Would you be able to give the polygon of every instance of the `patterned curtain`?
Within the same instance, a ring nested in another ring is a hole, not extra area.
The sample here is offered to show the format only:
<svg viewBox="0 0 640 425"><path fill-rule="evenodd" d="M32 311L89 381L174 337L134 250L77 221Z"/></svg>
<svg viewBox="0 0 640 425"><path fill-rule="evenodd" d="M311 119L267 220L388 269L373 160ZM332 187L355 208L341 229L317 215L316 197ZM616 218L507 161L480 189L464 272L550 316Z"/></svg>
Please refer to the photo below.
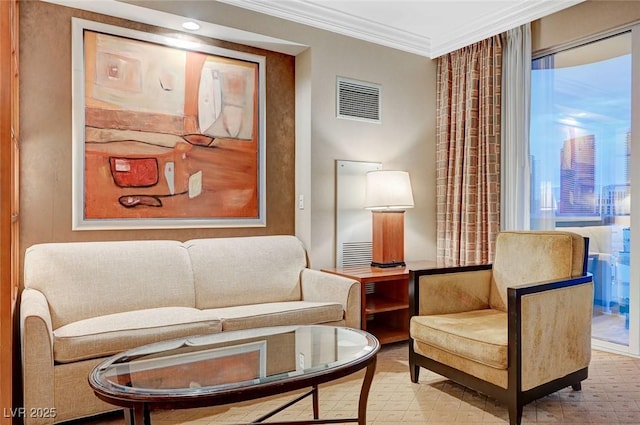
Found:
<svg viewBox="0 0 640 425"><path fill-rule="evenodd" d="M501 76L502 48L500 36L495 36L438 58L436 139L437 171L436 193L437 199L437 261L446 266L461 266L492 262L496 236L500 228L500 170Z"/></svg>

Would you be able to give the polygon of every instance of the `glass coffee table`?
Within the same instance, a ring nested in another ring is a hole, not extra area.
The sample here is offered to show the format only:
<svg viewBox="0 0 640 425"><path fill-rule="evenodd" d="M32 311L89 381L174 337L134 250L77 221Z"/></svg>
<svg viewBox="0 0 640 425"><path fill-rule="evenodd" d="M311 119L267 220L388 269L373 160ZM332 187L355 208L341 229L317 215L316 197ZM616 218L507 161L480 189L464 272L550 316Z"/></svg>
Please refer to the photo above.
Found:
<svg viewBox="0 0 640 425"><path fill-rule="evenodd" d="M138 425L151 423L150 412L155 409L180 409L220 405L261 398L301 389L309 389L277 409L256 419L252 423L261 423L290 406L308 397L312 397L313 420L286 422L292 424L309 424L357 422L366 425L366 407L380 345L375 337L362 330L322 325L303 325L301 326L269 327L182 338L146 345L113 356L96 366L89 375L89 383L97 397L109 403L125 408L125 423ZM357 418L319 419L318 385L349 375L366 367L360 393Z"/></svg>

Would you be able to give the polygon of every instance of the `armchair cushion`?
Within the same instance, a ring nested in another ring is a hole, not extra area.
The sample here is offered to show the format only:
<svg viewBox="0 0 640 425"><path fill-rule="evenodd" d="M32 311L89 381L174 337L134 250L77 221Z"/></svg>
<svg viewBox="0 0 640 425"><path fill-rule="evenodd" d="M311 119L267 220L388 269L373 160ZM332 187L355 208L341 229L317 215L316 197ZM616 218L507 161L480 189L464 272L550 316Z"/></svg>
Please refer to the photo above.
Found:
<svg viewBox="0 0 640 425"><path fill-rule="evenodd" d="M507 369L507 313L492 309L484 309L459 313L425 316L415 316L410 322L410 333L414 339L458 356L496 368L501 369Z"/></svg>
<svg viewBox="0 0 640 425"><path fill-rule="evenodd" d="M537 282L542 282L582 275L583 270L584 246L584 240L581 236L567 232L550 231L544 232L502 232L498 237L501 241L496 244L490 300L491 307L498 310L507 311L507 288ZM549 255L549 253L562 253L562 255Z"/></svg>
<svg viewBox="0 0 640 425"><path fill-rule="evenodd" d="M487 268L483 270L468 271L457 273L431 274L428 279L420 279L420 292L429 293L429 297L420 297L418 309L420 315L444 314L487 309L489 308L489 297L492 273L491 269Z"/></svg>
<svg viewBox="0 0 640 425"><path fill-rule="evenodd" d="M489 382L503 389L507 389L508 385L508 369L500 369L482 364L443 350L415 340L411 350L413 350L415 356L419 356L431 359L442 364L445 364L458 371L461 371L484 381ZM448 376L441 371L434 371L444 376Z"/></svg>

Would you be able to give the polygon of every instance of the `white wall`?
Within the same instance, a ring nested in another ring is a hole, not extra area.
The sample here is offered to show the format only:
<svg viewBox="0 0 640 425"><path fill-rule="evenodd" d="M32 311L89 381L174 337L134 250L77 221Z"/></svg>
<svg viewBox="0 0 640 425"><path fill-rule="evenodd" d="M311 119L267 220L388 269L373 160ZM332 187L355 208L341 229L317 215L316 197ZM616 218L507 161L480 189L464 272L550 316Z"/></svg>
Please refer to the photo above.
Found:
<svg viewBox="0 0 640 425"><path fill-rule="evenodd" d="M333 267L335 259L335 159L382 162L383 168L405 170L411 174L416 208L406 211L405 260L435 259L435 95L436 63L430 59L249 11L219 2L181 1L127 1L133 4L213 22L217 24L304 44L310 47L296 57L296 190L305 197L305 209L296 212L296 231L307 246L312 268ZM336 118L335 103L336 76L382 84L382 125Z"/></svg>

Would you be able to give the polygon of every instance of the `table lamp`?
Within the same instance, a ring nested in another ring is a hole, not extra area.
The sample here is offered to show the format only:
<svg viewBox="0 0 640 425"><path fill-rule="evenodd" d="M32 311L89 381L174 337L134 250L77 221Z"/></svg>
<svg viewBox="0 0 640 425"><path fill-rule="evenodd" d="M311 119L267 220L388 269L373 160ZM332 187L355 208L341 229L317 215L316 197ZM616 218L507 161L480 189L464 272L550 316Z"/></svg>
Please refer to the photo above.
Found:
<svg viewBox="0 0 640 425"><path fill-rule="evenodd" d="M383 268L405 266L404 257L404 213L407 208L413 208L414 204L409 174L405 171L378 170L368 172L366 176L365 203L365 208L372 210L372 259L371 266Z"/></svg>

